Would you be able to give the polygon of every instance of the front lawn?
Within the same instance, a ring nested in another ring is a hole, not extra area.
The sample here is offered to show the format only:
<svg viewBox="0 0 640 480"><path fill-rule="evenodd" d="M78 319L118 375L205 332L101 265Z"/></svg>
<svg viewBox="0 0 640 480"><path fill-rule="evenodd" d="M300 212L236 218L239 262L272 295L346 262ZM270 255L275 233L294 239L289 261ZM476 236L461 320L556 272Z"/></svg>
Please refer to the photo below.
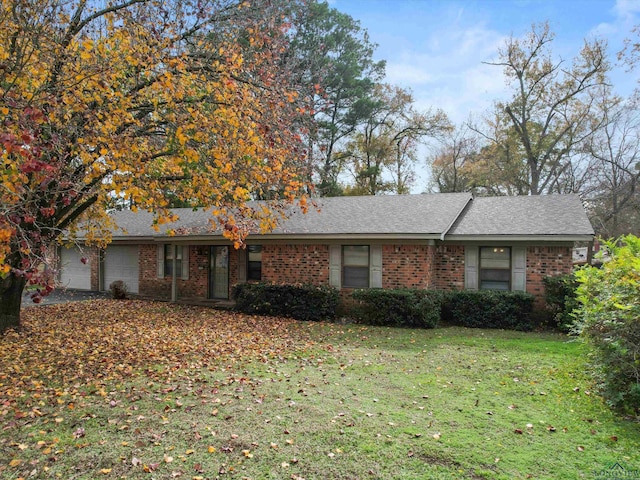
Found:
<svg viewBox="0 0 640 480"><path fill-rule="evenodd" d="M585 355L581 345L557 335L456 328L415 330L300 322L152 302L101 300L27 309L23 313L23 330L0 337L0 478L155 479L360 479L423 478L427 479L604 478L617 461L627 473L640 469L640 423L615 417L594 393L590 378L584 372Z"/></svg>

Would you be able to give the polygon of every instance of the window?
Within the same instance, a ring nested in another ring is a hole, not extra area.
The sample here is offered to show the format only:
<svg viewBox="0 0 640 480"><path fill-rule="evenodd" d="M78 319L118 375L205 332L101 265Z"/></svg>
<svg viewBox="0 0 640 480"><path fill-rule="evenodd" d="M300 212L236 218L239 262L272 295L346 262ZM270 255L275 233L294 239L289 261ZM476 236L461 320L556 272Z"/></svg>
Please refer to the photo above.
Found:
<svg viewBox="0 0 640 480"><path fill-rule="evenodd" d="M369 288L369 246L356 245L352 246L342 246L342 285L347 288Z"/></svg>
<svg viewBox="0 0 640 480"><path fill-rule="evenodd" d="M510 291L511 284L511 249L508 247L480 247L480 254L479 289Z"/></svg>
<svg viewBox="0 0 640 480"><path fill-rule="evenodd" d="M173 261L174 245L164 245L164 276L173 276ZM177 251L176 262L177 276L181 276L182 268L182 259L183 257L182 246L175 247Z"/></svg>
<svg viewBox="0 0 640 480"><path fill-rule="evenodd" d="M261 281L262 256L262 245L247 245L247 280Z"/></svg>

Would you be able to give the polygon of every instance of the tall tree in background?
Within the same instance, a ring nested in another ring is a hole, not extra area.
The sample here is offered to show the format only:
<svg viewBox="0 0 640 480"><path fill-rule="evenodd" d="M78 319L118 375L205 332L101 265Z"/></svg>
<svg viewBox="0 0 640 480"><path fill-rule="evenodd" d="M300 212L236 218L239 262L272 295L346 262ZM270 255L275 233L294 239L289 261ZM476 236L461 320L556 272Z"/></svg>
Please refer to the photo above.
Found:
<svg viewBox="0 0 640 480"><path fill-rule="evenodd" d="M230 239L240 242L249 229L272 229L277 208L294 200L303 187L303 163L298 132L293 131L303 107L298 89L282 61L288 46L287 29L296 16L294 1L184 0L180 2L141 0L90 1L43 0L6 0L0 12L0 190L0 330L17 325L24 284L45 284L48 292L52 282L40 265L49 261L48 251L64 235L73 238L81 224L82 234L88 241L107 242L112 225L105 209L114 199L126 198L138 208L154 210L158 224L172 220L168 210L167 190L191 204L218 205L212 213L212 226L221 226ZM275 199L271 210L252 211L245 203L259 194Z"/></svg>
<svg viewBox="0 0 640 480"><path fill-rule="evenodd" d="M479 149L479 143L477 135L464 124L460 127L452 129L439 138L439 146L427 160L431 173L430 183L428 187L428 191L446 193L475 191L475 185L472 173L473 166Z"/></svg>
<svg viewBox="0 0 640 480"><path fill-rule="evenodd" d="M351 17L330 7L326 2L310 2L309 11L301 25L297 28L292 41L291 55L297 58L297 72L299 84L309 85L306 94L308 111L312 113L315 121L309 125L307 137L307 152L311 175L316 183L317 194L332 195L341 194L338 179L344 165L344 159L337 150L340 144L345 141L368 116L371 109L370 96L376 83L384 77L384 62L374 62L373 57L375 46L369 39L368 33Z"/></svg>
<svg viewBox="0 0 640 480"><path fill-rule="evenodd" d="M609 88L603 88L597 101L602 127L585 141L582 152L589 160L590 183L583 190L588 201L590 217L598 234L607 237L616 237L626 233L638 233L640 229L640 112L634 102L624 102L621 98L611 95Z"/></svg>
<svg viewBox="0 0 640 480"><path fill-rule="evenodd" d="M565 191L563 177L570 168L570 154L590 136L597 127L593 125L591 114L594 108L591 93L605 83L608 67L605 43L599 40L586 41L579 55L568 65L563 61L554 59L551 52L551 44L554 37L547 24L533 27L531 32L522 39L510 38L498 52L499 60L490 64L502 67L508 83L514 90L510 101L496 103L496 115L505 117L504 125L513 132L506 135L501 131L481 131L490 143L499 146L506 140L515 137L521 148L522 161L527 170L527 193L536 195L544 193Z"/></svg>
<svg viewBox="0 0 640 480"><path fill-rule="evenodd" d="M361 125L346 145L345 156L356 184L348 190L348 194L373 195L390 192L399 193L407 193L412 182L414 173L413 166L416 160L418 144L427 137L436 135L450 128L449 120L442 111L420 113L413 108L413 98L410 92L399 87L386 84L379 84L374 88L366 121Z"/></svg>

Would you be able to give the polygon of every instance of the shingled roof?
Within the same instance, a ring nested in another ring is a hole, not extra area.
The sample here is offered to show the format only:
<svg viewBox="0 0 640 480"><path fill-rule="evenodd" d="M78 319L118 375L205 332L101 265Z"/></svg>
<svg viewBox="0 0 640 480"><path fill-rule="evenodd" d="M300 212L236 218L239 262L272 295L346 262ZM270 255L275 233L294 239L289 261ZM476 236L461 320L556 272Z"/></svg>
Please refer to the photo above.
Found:
<svg viewBox="0 0 640 480"><path fill-rule="evenodd" d="M264 238L280 239L307 238L357 238L378 239L391 238L456 240L475 237L492 238L540 236L561 238L565 240L582 240L594 233L579 199L576 195L564 195L509 197L484 197L474 198L468 193L430 194L320 198L315 200L319 210L311 207L306 215L294 209L288 219L284 221L272 232L265 234ZM120 229L114 233L114 241L146 238L160 240L167 238L169 229L187 232L187 234L171 237L176 241L194 237L214 239L221 239L220 231L211 229L211 209L173 209L179 221L161 227L158 232L152 228L153 214L146 212L123 211L114 213L114 218Z"/></svg>
<svg viewBox="0 0 640 480"><path fill-rule="evenodd" d="M592 236L594 232L586 214L580 198L576 195L542 195L538 196L522 196L478 197L473 200L448 233L448 238L476 236L573 236L579 235Z"/></svg>

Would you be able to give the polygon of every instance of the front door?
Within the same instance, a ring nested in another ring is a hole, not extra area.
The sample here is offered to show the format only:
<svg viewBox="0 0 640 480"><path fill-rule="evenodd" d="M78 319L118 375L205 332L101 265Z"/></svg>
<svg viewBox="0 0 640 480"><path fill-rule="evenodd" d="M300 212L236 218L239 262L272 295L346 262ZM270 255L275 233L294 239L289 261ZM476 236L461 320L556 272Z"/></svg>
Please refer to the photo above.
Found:
<svg viewBox="0 0 640 480"><path fill-rule="evenodd" d="M210 246L210 253L209 278L209 297L213 299L228 299L229 275L229 247L225 246Z"/></svg>

